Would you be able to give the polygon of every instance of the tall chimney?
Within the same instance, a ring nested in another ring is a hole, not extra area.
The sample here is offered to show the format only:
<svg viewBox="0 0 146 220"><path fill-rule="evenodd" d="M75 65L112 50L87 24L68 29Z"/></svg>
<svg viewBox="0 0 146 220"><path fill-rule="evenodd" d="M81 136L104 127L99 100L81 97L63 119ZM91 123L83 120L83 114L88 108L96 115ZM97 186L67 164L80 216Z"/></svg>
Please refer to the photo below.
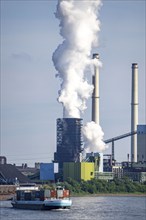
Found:
<svg viewBox="0 0 146 220"><path fill-rule="evenodd" d="M138 120L138 65L137 63L133 63L132 66L132 89L131 106L131 132L135 131L137 130ZM132 135L131 138L131 162L137 162L137 135Z"/></svg>
<svg viewBox="0 0 146 220"><path fill-rule="evenodd" d="M92 96L92 121L93 121L97 124L99 124L99 68L96 64L94 67L94 74L92 78L92 81L94 88ZM93 54L93 59L99 59L99 54Z"/></svg>

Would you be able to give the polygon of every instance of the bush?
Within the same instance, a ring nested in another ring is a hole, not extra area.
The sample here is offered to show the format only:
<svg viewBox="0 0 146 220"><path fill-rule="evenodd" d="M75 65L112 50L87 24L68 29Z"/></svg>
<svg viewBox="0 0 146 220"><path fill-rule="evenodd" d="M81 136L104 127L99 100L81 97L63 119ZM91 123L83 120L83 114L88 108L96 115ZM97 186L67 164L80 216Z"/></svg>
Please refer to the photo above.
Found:
<svg viewBox="0 0 146 220"><path fill-rule="evenodd" d="M98 193L125 193L133 193L137 192L142 193L146 192L146 185L142 183L134 183L129 179L126 177L127 178L119 179L114 179L113 181L109 182L102 180L93 179L89 181L83 181L83 179L80 183L76 181L74 181L70 179L69 182L72 186L73 188L73 192L77 192L75 193L81 192L93 194Z"/></svg>
<svg viewBox="0 0 146 220"><path fill-rule="evenodd" d="M70 178L67 179L67 181L60 183L61 185L70 190L71 194L87 194L106 193L146 193L146 183L141 183L133 182L129 179L127 177L122 179L117 179L117 178L112 181L108 182L104 180L93 179L89 181L85 181L83 180L79 182ZM47 187L45 184L45 188L52 188L52 186L50 183Z"/></svg>

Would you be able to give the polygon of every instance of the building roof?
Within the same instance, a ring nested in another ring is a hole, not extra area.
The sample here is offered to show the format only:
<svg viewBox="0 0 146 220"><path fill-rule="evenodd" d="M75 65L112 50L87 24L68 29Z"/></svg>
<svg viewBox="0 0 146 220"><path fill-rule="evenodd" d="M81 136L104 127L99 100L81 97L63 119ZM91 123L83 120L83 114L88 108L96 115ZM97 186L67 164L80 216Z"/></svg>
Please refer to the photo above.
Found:
<svg viewBox="0 0 146 220"><path fill-rule="evenodd" d="M6 164L0 164L0 183L15 183L16 179L16 177L19 182L20 183L24 183L29 182L29 179L18 170L15 166L16 165Z"/></svg>

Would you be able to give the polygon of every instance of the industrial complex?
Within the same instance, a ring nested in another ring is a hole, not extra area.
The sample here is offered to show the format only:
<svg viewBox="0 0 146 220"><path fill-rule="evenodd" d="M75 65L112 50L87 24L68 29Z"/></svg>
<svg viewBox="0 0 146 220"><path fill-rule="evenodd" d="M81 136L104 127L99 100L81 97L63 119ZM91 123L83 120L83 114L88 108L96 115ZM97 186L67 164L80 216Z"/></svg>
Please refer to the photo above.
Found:
<svg viewBox="0 0 146 220"><path fill-rule="evenodd" d="M82 119L72 118L67 118L57 119L57 150L54 155L54 162L59 164L58 169L59 174L58 178L66 180L67 176L77 180L89 180L93 178L105 179L109 180L115 177L121 178L125 175L128 176L134 180L141 181L146 180L146 125L139 125L138 122L138 64L134 63L132 65L132 81L131 104L131 130L129 133L118 136L104 141L106 143L112 143L112 147L111 154L105 155L101 152L91 152L87 154L85 158L82 158L82 136L81 132L82 124ZM131 135L131 160L127 154L127 161L120 163L116 162L114 151L114 142ZM100 124L99 109L99 67L95 65L95 69L92 82L94 87L92 98L92 119L96 124ZM92 59L99 59L99 54L94 54Z"/></svg>
<svg viewBox="0 0 146 220"><path fill-rule="evenodd" d="M58 118L56 125L57 131L56 144L57 142L56 151L52 163L40 163L32 170L27 167L27 165L21 167L17 167L19 171L25 175L29 176L32 180L38 179L41 181L59 181L57 180L65 181L69 177L75 180L79 181L83 180L86 181L90 180L94 178L99 179L104 179L108 181L114 178L121 178L125 176L129 177L133 181L143 182L146 181L146 124L138 124L138 64L133 62L132 67L132 75L131 110L131 132L124 134L119 135L121 136L113 137L103 142L106 144L111 142L111 154L104 154L104 152L88 152L83 158L82 154L84 150L82 133L83 119L79 118ZM92 96L92 119L96 124L100 124L99 109L99 67L95 65L95 69L93 77L93 84L94 88ZM131 136L131 155L127 154L127 160L120 163L117 162L114 153L115 141L125 138ZM7 182L11 181L4 172L0 171L0 181ZM6 166L7 162L5 157L0 157L0 164ZM99 59L99 54L94 54L92 59ZM13 178L14 181L14 175Z"/></svg>

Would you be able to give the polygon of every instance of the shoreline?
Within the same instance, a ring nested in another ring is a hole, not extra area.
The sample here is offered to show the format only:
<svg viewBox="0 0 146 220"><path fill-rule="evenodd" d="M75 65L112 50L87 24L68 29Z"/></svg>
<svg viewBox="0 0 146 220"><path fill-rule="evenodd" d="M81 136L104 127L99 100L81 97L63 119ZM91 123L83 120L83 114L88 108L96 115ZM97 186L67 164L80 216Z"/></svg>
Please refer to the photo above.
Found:
<svg viewBox="0 0 146 220"><path fill-rule="evenodd" d="M81 195L79 194L75 195L71 195L72 199L74 197L146 197L146 194L144 193L100 193L98 194L89 194ZM15 194L11 194L7 195L0 195L0 201L8 201L12 200Z"/></svg>
<svg viewBox="0 0 146 220"><path fill-rule="evenodd" d="M146 197L146 193L101 193L97 194L92 194L78 195L71 195L71 197L119 197L117 196L122 197Z"/></svg>
<svg viewBox="0 0 146 220"><path fill-rule="evenodd" d="M12 200L15 194L10 194L6 195L0 195L0 201L7 201Z"/></svg>

